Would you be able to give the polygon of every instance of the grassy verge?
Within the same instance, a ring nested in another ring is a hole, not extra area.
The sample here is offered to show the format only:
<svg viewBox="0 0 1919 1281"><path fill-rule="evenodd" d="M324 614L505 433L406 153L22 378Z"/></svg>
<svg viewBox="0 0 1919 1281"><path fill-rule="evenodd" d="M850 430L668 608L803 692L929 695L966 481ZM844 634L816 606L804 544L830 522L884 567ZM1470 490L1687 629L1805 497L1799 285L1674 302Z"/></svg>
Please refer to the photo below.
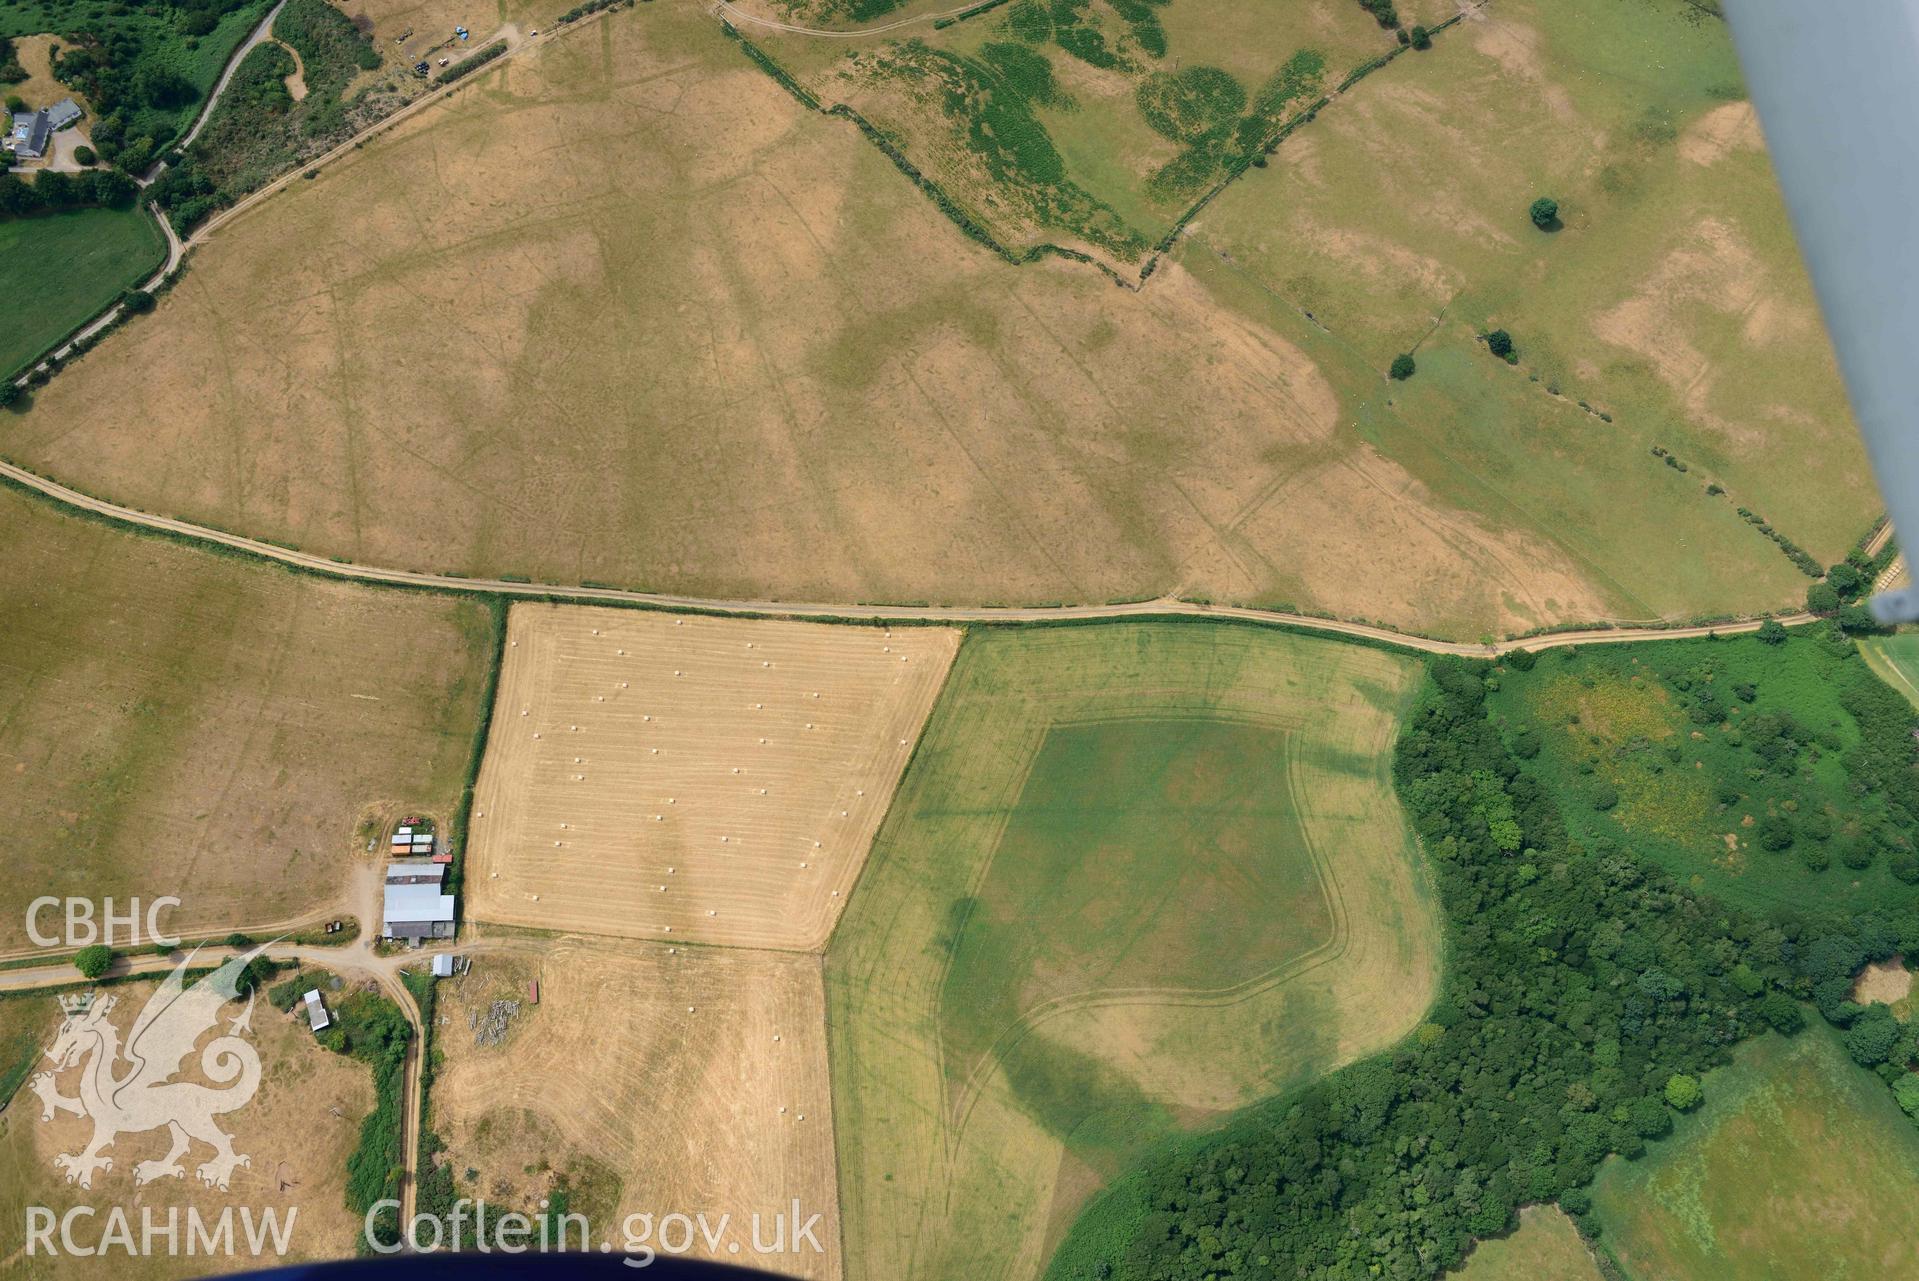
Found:
<svg viewBox="0 0 1919 1281"><path fill-rule="evenodd" d="M4 1111L16 1092L34 1070L41 1053L45 1008L41 994L28 994L0 1000L0 1112Z"/></svg>

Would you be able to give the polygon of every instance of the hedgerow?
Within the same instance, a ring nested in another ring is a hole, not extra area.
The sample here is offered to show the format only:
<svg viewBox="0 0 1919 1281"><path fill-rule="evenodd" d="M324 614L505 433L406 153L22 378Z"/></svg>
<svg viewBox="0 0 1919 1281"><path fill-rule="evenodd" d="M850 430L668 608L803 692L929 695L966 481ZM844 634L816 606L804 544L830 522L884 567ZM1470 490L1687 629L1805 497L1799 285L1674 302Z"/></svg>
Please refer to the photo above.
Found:
<svg viewBox="0 0 1919 1281"><path fill-rule="evenodd" d="M405 1168L403 1146L403 1091L404 1061L413 1029L397 1005L386 997L361 990L334 1004L332 1024L317 1036L321 1043L337 1053L347 1054L372 1066L376 1106L362 1122L358 1144L347 1159L346 1206L358 1218L364 1218L378 1201L397 1198ZM398 1214L389 1209L374 1217L371 1236L385 1245L399 1241Z"/></svg>
<svg viewBox="0 0 1919 1281"><path fill-rule="evenodd" d="M555 21L555 26L564 26L597 12L630 8L635 0L586 0L588 1L561 14Z"/></svg>
<svg viewBox="0 0 1919 1281"><path fill-rule="evenodd" d="M451 83L473 73L506 53L507 47L504 41L495 41L442 71L435 79L435 83L443 85Z"/></svg>
<svg viewBox="0 0 1919 1281"><path fill-rule="evenodd" d="M814 111L826 110L816 97L793 77L779 64L750 41L746 40L730 23L721 21L722 32L739 47L744 54L805 106Z"/></svg>
<svg viewBox="0 0 1919 1281"><path fill-rule="evenodd" d="M41 170L31 183L10 172L0 171L0 220L89 207L131 208L140 191L131 176L116 170L99 169L74 174L53 170Z"/></svg>
<svg viewBox="0 0 1919 1281"><path fill-rule="evenodd" d="M1144 240L1110 207L1068 178L1065 163L1035 111L1037 105L1064 101L1053 80L1051 65L1038 52L1010 43L989 44L977 60L914 40L906 41L873 57L868 73L917 85L939 108L1000 191L1021 201L1040 224L1070 232L1125 258L1144 249ZM885 149L932 194L926 181L889 140ZM943 190L937 198L950 213L958 206ZM978 236L985 243L998 243L980 229ZM979 226L969 214L961 225ZM1048 96L1036 100L1035 90Z"/></svg>

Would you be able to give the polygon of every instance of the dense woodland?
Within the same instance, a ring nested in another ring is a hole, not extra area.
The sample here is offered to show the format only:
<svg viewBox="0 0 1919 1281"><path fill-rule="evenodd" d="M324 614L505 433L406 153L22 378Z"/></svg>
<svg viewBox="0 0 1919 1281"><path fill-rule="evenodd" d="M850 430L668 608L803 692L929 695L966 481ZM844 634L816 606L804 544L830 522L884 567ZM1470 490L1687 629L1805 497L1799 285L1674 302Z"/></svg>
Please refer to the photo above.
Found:
<svg viewBox="0 0 1919 1281"><path fill-rule="evenodd" d="M1179 1149L1115 1185L1078 1223L1052 1268L1054 1278L1430 1278L1459 1263L1475 1237L1506 1231L1522 1203L1558 1201L1590 1235L1600 1232L1586 1188L1608 1153L1633 1158L1670 1131L1675 1110L1698 1105L1701 1073L1727 1062L1733 1044L1770 1028L1791 1035L1804 1026L1806 1000L1846 1031L1847 1050L1919 1109L1909 1064L1919 1056L1919 1038L1881 1005L1863 1011L1849 1000L1853 976L1864 962L1919 951L1919 907L1862 917L1761 920L1686 889L1626 849L1604 841L1586 847L1570 839L1558 805L1487 716L1488 664L1438 659L1397 748L1396 783L1428 854L1448 925L1446 980L1430 1018L1394 1052L1347 1067L1294 1096L1254 1109L1223 1131ZM1917 797L1910 706L1847 691L1872 740L1859 754L1866 786L1885 787L1895 808Z"/></svg>

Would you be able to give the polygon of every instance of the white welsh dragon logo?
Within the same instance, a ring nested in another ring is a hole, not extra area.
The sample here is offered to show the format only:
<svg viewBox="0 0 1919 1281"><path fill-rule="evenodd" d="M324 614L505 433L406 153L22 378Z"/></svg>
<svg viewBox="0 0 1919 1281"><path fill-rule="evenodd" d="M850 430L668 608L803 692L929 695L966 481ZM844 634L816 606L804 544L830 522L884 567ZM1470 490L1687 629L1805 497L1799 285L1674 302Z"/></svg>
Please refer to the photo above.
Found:
<svg viewBox="0 0 1919 1281"><path fill-rule="evenodd" d="M109 1017L116 998L100 997L89 1009L67 1016L47 1056L56 1066L33 1077L31 1088L41 1099L44 1122L62 1111L94 1120L93 1138L81 1152L54 1156L54 1166L70 1182L89 1189L96 1171L112 1169L112 1158L101 1154L120 1135L167 1128L172 1145L163 1159L139 1161L133 1170L136 1185L185 1174L180 1161L194 1139L213 1147L214 1157L195 1168L201 1182L226 1191L234 1168L250 1164L250 1158L234 1151L231 1138L215 1124L214 1117L240 1109L253 1098L262 1076L257 1052L240 1034L250 1032L254 997L200 1053L201 1070L223 1088L170 1079L184 1068L202 1034L216 1026L223 1006L237 998L242 970L264 947L233 958L188 988L183 978L191 953L176 966L138 1015L123 1047ZM78 1098L59 1094L56 1076L79 1066Z"/></svg>

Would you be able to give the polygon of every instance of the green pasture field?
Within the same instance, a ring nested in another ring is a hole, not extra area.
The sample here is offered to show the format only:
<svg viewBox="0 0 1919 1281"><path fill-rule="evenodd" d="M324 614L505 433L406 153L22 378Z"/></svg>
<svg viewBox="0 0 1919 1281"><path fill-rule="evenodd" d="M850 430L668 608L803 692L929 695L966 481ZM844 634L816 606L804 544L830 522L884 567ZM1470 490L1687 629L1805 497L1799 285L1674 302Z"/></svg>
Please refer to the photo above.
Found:
<svg viewBox="0 0 1919 1281"><path fill-rule="evenodd" d="M1460 1281L1606 1281L1594 1256L1570 1218L1555 1205L1525 1207L1519 1213L1519 1226L1508 1236L1480 1241L1474 1248L1463 1267L1453 1274Z"/></svg>
<svg viewBox="0 0 1919 1281"><path fill-rule="evenodd" d="M1553 396L1518 371L1494 364L1475 340L1419 348L1417 376L1405 383L1388 383L1366 352L1309 320L1239 263L1196 243L1180 257L1182 265L1217 300L1297 346L1340 388L1354 438L1381 451L1447 507L1474 513L1513 540L1531 544L1517 561L1500 554L1478 570L1509 616L1577 615L1625 624L1681 620L1801 606L1809 580L1722 498L1707 498L1704 484L1604 434L1603 425L1568 396ZM1525 569L1549 558L1582 573L1599 602L1580 607L1532 596ZM1462 636L1465 614L1449 611L1441 630Z"/></svg>
<svg viewBox="0 0 1919 1281"><path fill-rule="evenodd" d="M1835 1033L1816 1023L1791 1041L1772 1035L1736 1048L1733 1064L1704 1077L1704 1104L1637 1162L1609 1158L1593 1187L1593 1204L1603 1227L1601 1242L1631 1281L1745 1281L1750 1278L1829 1278L1833 1281L1867 1281L1915 1274L1919 1261L1919 1137L1881 1082L1849 1060Z"/></svg>
<svg viewBox="0 0 1919 1281"><path fill-rule="evenodd" d="M0 813L7 814L8 876L0 894L0 953L28 949L28 901L43 895L117 901L175 896L181 903L162 923L179 931L258 930L353 899L350 877L366 860L356 829L365 813L407 806L448 818L460 797L494 647L484 601L377 590L287 572L82 520L10 489L0 490L0 685Z"/></svg>
<svg viewBox="0 0 1919 1281"><path fill-rule="evenodd" d="M1862 638L1859 647L1863 658L1886 683L1919 707L1919 632L1904 632L1886 636Z"/></svg>
<svg viewBox="0 0 1919 1281"><path fill-rule="evenodd" d="M89 209L0 221L0 296L8 300L5 329L0 329L0 373L10 377L112 301L121 291L145 281L166 259L166 246L162 233L144 209Z"/></svg>
<svg viewBox="0 0 1919 1281"><path fill-rule="evenodd" d="M1382 375L1399 352L1416 356L1417 374L1383 389L1393 411L1373 414L1368 435L1445 495L1497 492L1610 577L1641 611L1714 613L1743 593L1787 601L1807 584L1795 569L1730 509L1748 507L1826 564L1841 558L1875 511L1860 443L1723 22L1680 0L1621 5L1604 0L1504 0L1476 11L1423 52L1405 55L1343 95L1262 170L1250 172L1208 207L1183 255L1188 266L1246 276L1267 304L1317 329ZM1519 360L1510 368L1490 355L1478 335L1496 327L1511 333ZM1535 196L1558 200L1559 225L1540 231L1527 217ZM1682 474L1651 452L1656 445L1687 464Z"/></svg>
<svg viewBox="0 0 1919 1281"><path fill-rule="evenodd" d="M1400 655L1234 625L1129 624L969 634L827 956L826 993L849 1277L1036 1276L1083 1201L1151 1149L1398 1039L1418 1021L1436 988L1442 941L1425 881L1390 787L1390 747L1421 667Z"/></svg>
<svg viewBox="0 0 1919 1281"><path fill-rule="evenodd" d="M1539 746L1531 766L1558 797L1573 834L1589 843L1613 840L1730 902L1760 910L1854 910L1909 902L1915 890L1892 875L1892 864L1912 850L1914 833L1875 788L1855 796L1855 756L1862 748L1862 726L1845 704L1853 685L1879 685L1869 665L1850 647L1801 628L1782 644L1769 645L1752 636L1550 650L1528 671L1503 669L1490 705L1517 747L1527 735ZM1907 719L1896 717L1882 735L1889 751L1911 757ZM1768 828L1782 823L1792 842L1784 849L1766 848ZM1845 857L1854 849L1870 850L1870 866L1851 867ZM1781 751L1785 737L1799 746Z"/></svg>
<svg viewBox="0 0 1919 1281"><path fill-rule="evenodd" d="M1050 241L1090 250L1116 265L1136 268L1195 200L1359 65L1396 48L1395 38L1355 3L1308 6L1245 5L1219 0L1123 0L1118 5L1075 0L1016 0L942 28L919 24L855 41L823 42L747 26L743 32L800 79L827 105L845 102L898 141L908 158L1015 253ZM1224 92L1182 93L1179 87L1204 81ZM1189 109L1167 114L1162 105L1176 95Z"/></svg>

